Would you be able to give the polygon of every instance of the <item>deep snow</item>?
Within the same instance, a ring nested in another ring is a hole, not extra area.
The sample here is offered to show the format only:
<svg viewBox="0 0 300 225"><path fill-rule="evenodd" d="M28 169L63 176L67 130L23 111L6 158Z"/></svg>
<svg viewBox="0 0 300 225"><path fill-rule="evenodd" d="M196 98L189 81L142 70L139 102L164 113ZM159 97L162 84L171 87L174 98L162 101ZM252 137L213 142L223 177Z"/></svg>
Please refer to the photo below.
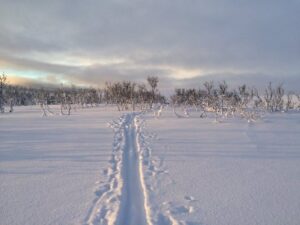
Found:
<svg viewBox="0 0 300 225"><path fill-rule="evenodd" d="M69 116L59 116L41 117L41 111L36 107L17 107L15 113L0 115L0 224L7 225L64 224L123 224L174 225L178 224L195 225L251 225L255 224L274 225L278 224L297 225L300 220L300 114L290 113L267 114L259 121L252 123L238 119L230 119L216 124L212 118L201 119L197 114L191 113L189 118L176 118L172 109L162 110L160 118L156 118L153 113L139 114L128 112L117 112L115 108L102 107L80 110Z"/></svg>

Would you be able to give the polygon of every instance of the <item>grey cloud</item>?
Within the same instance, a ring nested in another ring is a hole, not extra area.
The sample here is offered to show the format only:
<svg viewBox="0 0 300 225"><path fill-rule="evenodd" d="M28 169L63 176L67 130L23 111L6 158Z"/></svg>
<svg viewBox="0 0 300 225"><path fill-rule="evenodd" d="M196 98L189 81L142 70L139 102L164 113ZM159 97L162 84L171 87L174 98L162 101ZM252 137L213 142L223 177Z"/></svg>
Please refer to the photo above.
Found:
<svg viewBox="0 0 300 225"><path fill-rule="evenodd" d="M0 55L0 59L4 64L16 69L21 70L33 70L43 72L58 74L66 74L71 73L75 71L79 71L83 69L79 66L71 66L56 64L49 63L32 59L25 58L21 57L17 57L4 55Z"/></svg>
<svg viewBox="0 0 300 225"><path fill-rule="evenodd" d="M274 86L278 85L283 84L283 87L289 91L293 91L299 93L300 74L298 74L287 76L277 76L265 74L244 74L240 75L234 74L210 74L199 77L189 79L185 79L179 82L174 82L174 87L198 88L203 88L203 83L207 81L214 81L215 85L223 81L227 82L230 88L236 88L241 85L245 84L250 87L256 87L259 91L263 91L267 86L271 82Z"/></svg>
<svg viewBox="0 0 300 225"><path fill-rule="evenodd" d="M98 65L93 66L86 67L80 72L71 73L64 76L69 82L74 83L92 84L98 86L104 86L105 82L110 81L114 82L117 81L121 81L128 80L139 83L144 83L147 77L155 75L160 74L160 79L164 81L169 71L157 69L146 69L128 68L121 65L117 67Z"/></svg>
<svg viewBox="0 0 300 225"><path fill-rule="evenodd" d="M168 81L169 71L158 66L163 65L186 68L198 68L206 70L216 70L224 72L222 76L237 80L245 78L245 73L259 82L262 79L278 80L278 76L284 80L292 80L298 77L300 68L300 32L298 28L300 24L300 2L296 0L285 1L257 0L250 1L218 0L192 1L176 0L168 1L114 0L88 0L84 1L76 0L55 0L51 1L29 0L1 1L0 14L0 27L3 33L0 37L1 56L13 61L14 65L26 66L38 70L46 70L52 73L58 73L68 79L80 82L92 82L107 77L118 79L129 78L138 80L150 73L156 73ZM58 52L68 54L76 54L92 58L102 57L117 57L130 59L132 66L137 65L135 69L125 65L101 66L97 64L87 67L53 65L43 61L35 63L31 56L37 52L45 54L52 52ZM234 76L227 72L232 70L241 71L241 76ZM12 60L15 58L22 58L22 60Z"/></svg>

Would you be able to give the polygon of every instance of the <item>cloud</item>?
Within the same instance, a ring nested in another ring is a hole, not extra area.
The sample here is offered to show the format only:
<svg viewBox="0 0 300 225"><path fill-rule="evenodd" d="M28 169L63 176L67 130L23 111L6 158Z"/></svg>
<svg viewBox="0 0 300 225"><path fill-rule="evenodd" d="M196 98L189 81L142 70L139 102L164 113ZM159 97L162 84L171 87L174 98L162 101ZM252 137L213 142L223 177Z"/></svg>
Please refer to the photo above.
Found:
<svg viewBox="0 0 300 225"><path fill-rule="evenodd" d="M245 84L249 87L256 87L260 91L264 91L267 86L271 81L275 86L278 85L283 84L283 87L290 91L294 91L298 93L299 91L300 75L295 75L286 77L284 76L274 76L266 74L244 74L240 75L234 74L210 74L199 77L188 79L181 80L180 82L174 82L174 86L178 88L180 87L197 88L203 88L203 83L207 81L214 81L215 85L218 85L221 81L226 81L230 88L234 89L241 85Z"/></svg>
<svg viewBox="0 0 300 225"><path fill-rule="evenodd" d="M1 30L0 41L0 69L15 70L19 73L23 71L33 71L40 72L42 76L51 76L69 82L88 84L100 83L107 79L113 80L126 79L140 81L149 75L157 75L168 83L187 85L186 80L192 80L212 79L222 77L235 81L245 79L258 84L263 80L282 80L289 85L299 77L300 65L300 30L298 29L300 18L300 3L296 0L287 1L255 0L251 1L217 0L191 1L175 0L155 1L125 0L88 0L84 1L76 0L56 0L50 1L28 0L2 1L0 11L0 26Z"/></svg>
<svg viewBox="0 0 300 225"><path fill-rule="evenodd" d="M13 85L21 85L27 87L41 88L42 87L50 87L54 88L55 87L59 87L59 84L61 83L51 81L46 78L41 80L37 79L24 77L20 77L15 75L10 75L8 78L8 84Z"/></svg>

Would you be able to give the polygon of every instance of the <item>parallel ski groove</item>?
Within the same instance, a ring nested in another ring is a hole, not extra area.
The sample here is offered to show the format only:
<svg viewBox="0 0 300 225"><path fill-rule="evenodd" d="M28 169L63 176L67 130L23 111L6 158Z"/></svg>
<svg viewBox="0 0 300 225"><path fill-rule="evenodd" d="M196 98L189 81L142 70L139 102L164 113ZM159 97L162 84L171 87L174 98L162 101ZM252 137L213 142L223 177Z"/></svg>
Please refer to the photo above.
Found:
<svg viewBox="0 0 300 225"><path fill-rule="evenodd" d="M140 138L140 124L137 117L139 113L130 113L122 116L119 120L112 123L111 126L114 130L115 134L113 145L114 149L113 150L112 157L109 168L104 171L108 178L107 182L100 186L96 192L97 197L94 201L93 205L89 211L84 224L93 225L152 225L150 213L150 207L148 206L147 191L144 179L143 168L143 157L141 145L139 142Z"/></svg>
<svg viewBox="0 0 300 225"><path fill-rule="evenodd" d="M136 114L132 113L127 115L125 129L125 145L123 155L122 176L123 182L123 186L121 200L120 210L118 214L117 221L116 225L150 225L150 219L148 213L146 213L148 206L147 208L145 197L146 190L143 181L143 173L141 159L142 161L137 137L138 123L136 123Z"/></svg>

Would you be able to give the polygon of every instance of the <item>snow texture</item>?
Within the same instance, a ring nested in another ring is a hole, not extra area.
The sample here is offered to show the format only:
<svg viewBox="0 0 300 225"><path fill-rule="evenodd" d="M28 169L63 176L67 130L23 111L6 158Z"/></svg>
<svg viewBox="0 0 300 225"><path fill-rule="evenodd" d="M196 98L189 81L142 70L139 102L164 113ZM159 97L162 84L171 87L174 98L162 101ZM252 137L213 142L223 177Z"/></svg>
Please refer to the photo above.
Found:
<svg viewBox="0 0 300 225"><path fill-rule="evenodd" d="M102 107L79 110L70 116L59 116L41 117L41 111L36 107L17 107L15 113L0 115L0 224L7 225L74 224L89 225L249 225L257 224L270 225L297 225L300 220L300 115L296 113L286 113L266 114L262 119L252 123L235 118L214 122L214 118L200 118L192 112L186 112L181 117L178 111L161 107L155 113L116 112L112 107Z"/></svg>

